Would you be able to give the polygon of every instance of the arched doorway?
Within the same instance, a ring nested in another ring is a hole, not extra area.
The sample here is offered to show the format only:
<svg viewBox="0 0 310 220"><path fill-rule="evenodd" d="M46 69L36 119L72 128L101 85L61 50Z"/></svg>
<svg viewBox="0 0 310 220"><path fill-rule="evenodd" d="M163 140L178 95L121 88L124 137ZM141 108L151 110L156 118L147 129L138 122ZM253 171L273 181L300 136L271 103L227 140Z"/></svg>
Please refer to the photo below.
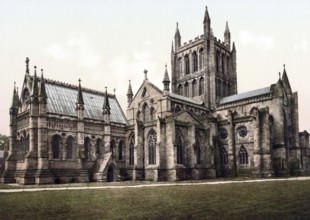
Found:
<svg viewBox="0 0 310 220"><path fill-rule="evenodd" d="M107 176L107 180L108 182L112 182L115 181L114 178L114 171L113 166L110 166L108 169Z"/></svg>

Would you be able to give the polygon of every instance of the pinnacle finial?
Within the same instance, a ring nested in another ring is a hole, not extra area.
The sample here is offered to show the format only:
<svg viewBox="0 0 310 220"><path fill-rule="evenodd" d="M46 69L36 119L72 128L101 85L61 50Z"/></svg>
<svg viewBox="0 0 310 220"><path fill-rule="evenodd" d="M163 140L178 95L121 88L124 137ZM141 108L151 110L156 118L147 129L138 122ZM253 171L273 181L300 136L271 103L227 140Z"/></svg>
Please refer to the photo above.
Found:
<svg viewBox="0 0 310 220"><path fill-rule="evenodd" d="M79 78L78 82L79 80L79 85L81 83L81 79Z"/></svg>
<svg viewBox="0 0 310 220"><path fill-rule="evenodd" d="M26 57L26 62L25 60L26 66L26 73L29 74L29 59L30 58Z"/></svg>
<svg viewBox="0 0 310 220"><path fill-rule="evenodd" d="M148 72L146 69L144 70L145 80L148 80L147 76L147 72Z"/></svg>

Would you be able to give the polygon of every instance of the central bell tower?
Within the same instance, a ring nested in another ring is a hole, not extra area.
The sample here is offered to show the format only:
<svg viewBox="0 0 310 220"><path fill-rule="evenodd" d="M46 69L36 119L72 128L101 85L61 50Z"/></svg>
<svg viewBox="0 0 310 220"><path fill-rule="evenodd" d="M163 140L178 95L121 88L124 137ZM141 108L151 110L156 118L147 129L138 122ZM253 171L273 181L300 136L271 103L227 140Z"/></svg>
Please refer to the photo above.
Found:
<svg viewBox="0 0 310 220"><path fill-rule="evenodd" d="M206 8L203 23L203 34L182 44L180 31L178 23L177 24L174 39L171 50L172 80L172 92L180 95L202 101L204 102L207 108L212 109L216 107L218 101L223 97L237 94L236 52L235 44L233 43L231 48L231 36L227 21L226 24L224 34L224 41L217 39L213 34L211 26L211 20L206 6Z"/></svg>

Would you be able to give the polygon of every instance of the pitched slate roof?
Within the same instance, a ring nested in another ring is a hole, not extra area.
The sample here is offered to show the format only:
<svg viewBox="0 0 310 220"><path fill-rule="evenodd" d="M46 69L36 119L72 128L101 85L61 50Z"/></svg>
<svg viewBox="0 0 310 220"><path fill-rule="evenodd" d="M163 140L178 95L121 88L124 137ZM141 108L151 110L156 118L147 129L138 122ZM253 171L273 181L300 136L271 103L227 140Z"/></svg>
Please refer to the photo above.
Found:
<svg viewBox="0 0 310 220"><path fill-rule="evenodd" d="M78 92L78 87L50 80L46 80L45 83L47 97L47 112L50 113L64 115L72 116L76 116L75 107L76 109L76 103ZM84 102L84 117L96 120L103 120L102 108L104 103L105 93L87 89L82 89L83 98ZM111 122L127 124L127 120L115 96L108 95L108 99L110 106L111 118Z"/></svg>
<svg viewBox="0 0 310 220"><path fill-rule="evenodd" d="M201 101L197 101L193 99L183 96L173 93L170 93L169 96L176 99L187 102L193 104L197 105L201 105L204 103Z"/></svg>
<svg viewBox="0 0 310 220"><path fill-rule="evenodd" d="M260 96L270 94L270 87L271 86L267 87L242 93L230 96L225 97L221 99L219 103L220 105L234 102L246 99L250 99L251 98Z"/></svg>

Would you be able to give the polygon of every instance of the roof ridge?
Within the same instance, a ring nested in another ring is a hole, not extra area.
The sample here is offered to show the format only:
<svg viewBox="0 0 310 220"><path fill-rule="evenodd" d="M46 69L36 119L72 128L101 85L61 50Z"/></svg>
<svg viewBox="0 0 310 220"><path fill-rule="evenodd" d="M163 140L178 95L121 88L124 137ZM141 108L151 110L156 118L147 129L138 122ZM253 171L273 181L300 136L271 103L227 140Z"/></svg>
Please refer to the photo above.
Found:
<svg viewBox="0 0 310 220"><path fill-rule="evenodd" d="M57 85L65 87L74 89L78 89L78 85L76 85L72 84L59 81L47 78L45 78L45 83L48 83ZM100 95L105 95L105 92L101 91L88 88L86 88L82 86L82 92L87 92ZM114 94L108 93L107 92L108 96L109 97L114 98L115 96Z"/></svg>

